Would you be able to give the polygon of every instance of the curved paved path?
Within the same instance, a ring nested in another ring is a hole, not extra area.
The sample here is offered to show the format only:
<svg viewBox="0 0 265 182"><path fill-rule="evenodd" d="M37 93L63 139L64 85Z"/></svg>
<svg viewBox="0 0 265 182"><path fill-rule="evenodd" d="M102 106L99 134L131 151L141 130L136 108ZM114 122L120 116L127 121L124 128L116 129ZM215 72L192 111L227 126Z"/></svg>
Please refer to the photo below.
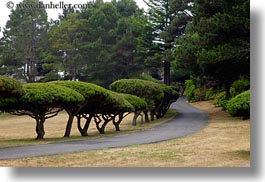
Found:
<svg viewBox="0 0 265 182"><path fill-rule="evenodd" d="M198 131L204 128L208 121L208 114L190 105L185 103L185 98L181 96L178 101L172 104L171 108L175 109L179 113L177 117L165 123L155 127L149 130L128 134L120 135L112 137L107 137L91 140L64 142L49 144L39 145L35 146L15 147L0 149L0 160L9 159L14 159L30 157L43 156L59 154L80 152L82 151L97 150L101 149L121 147L140 144L145 144L159 142L184 136L189 135Z"/></svg>

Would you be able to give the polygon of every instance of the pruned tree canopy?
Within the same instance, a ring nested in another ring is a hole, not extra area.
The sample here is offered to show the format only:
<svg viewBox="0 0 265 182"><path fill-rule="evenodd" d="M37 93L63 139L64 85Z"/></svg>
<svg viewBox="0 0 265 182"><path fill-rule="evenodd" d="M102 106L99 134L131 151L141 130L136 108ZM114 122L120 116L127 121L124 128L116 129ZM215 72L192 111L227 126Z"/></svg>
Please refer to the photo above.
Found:
<svg viewBox="0 0 265 182"><path fill-rule="evenodd" d="M23 92L21 84L18 80L4 76L1 76L0 74L0 98L3 97L14 97L22 95Z"/></svg>
<svg viewBox="0 0 265 182"><path fill-rule="evenodd" d="M136 79L122 79L114 82L110 85L110 89L117 92L130 94L135 95L143 99L147 102L148 106L149 107L153 107L153 103L155 99L161 98L163 97L163 93L161 89L158 84L151 81Z"/></svg>
<svg viewBox="0 0 265 182"><path fill-rule="evenodd" d="M77 92L71 89L59 86L53 84L43 83L30 83L23 85L23 89L24 93L21 97L10 99L5 99L5 105L2 105L2 108L6 108L8 112L17 115L28 115L36 120L36 127L37 139L43 139L45 133L44 130L44 123L46 119L50 118L55 116L68 105L74 105L82 103L84 100L83 96Z"/></svg>

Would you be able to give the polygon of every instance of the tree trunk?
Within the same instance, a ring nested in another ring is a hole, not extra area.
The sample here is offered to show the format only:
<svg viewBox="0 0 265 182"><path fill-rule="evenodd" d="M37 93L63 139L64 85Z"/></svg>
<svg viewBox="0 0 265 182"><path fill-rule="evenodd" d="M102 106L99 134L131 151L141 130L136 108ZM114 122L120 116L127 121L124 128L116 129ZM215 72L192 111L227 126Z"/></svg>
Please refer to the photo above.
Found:
<svg viewBox="0 0 265 182"><path fill-rule="evenodd" d="M103 125L105 124L103 123L101 127L100 126L101 121L102 123L102 118L101 120L100 116L94 116L94 120L97 128L100 134L104 134L106 132L104 131L105 127Z"/></svg>
<svg viewBox="0 0 265 182"><path fill-rule="evenodd" d="M83 130L84 135L81 136L88 136L88 130L92 117L93 119L93 114L89 114L89 117L84 117L86 118L86 122L84 127Z"/></svg>
<svg viewBox="0 0 265 182"><path fill-rule="evenodd" d="M145 122L149 122L150 120L149 121L148 111L144 111L145 121Z"/></svg>
<svg viewBox="0 0 265 182"><path fill-rule="evenodd" d="M83 116L86 120L86 122L83 128L82 129L81 122L81 116L77 116L78 129L82 137L83 136L88 136L88 130L91 120L93 116L93 114L89 114L89 117Z"/></svg>
<svg viewBox="0 0 265 182"><path fill-rule="evenodd" d="M228 100L230 97L230 92L231 82L230 81L226 81L225 83L225 87L226 97Z"/></svg>
<svg viewBox="0 0 265 182"><path fill-rule="evenodd" d="M123 114L119 114L118 117L119 118L117 122L115 122L115 120L116 116L113 117L113 123L115 127L116 132L117 131L120 131L120 127L119 126L123 118Z"/></svg>
<svg viewBox="0 0 265 182"><path fill-rule="evenodd" d="M136 125L137 121L136 123L138 116L139 116L141 111L135 111L134 114L132 121L132 125L135 126L136 126Z"/></svg>
<svg viewBox="0 0 265 182"><path fill-rule="evenodd" d="M36 140L43 140L44 138L45 133L44 129L44 125L45 119L44 117L37 117L36 120L36 131L37 135Z"/></svg>
<svg viewBox="0 0 265 182"><path fill-rule="evenodd" d="M150 113L150 117L151 121L154 121L155 119L155 111L151 111Z"/></svg>
<svg viewBox="0 0 265 182"><path fill-rule="evenodd" d="M165 61L164 64L164 84L169 85L170 85L170 62L169 61Z"/></svg>
<svg viewBox="0 0 265 182"><path fill-rule="evenodd" d="M76 118L77 116L77 127L81 135L84 136L82 134L83 130L81 124L81 119L82 119L81 115L77 115Z"/></svg>
<svg viewBox="0 0 265 182"><path fill-rule="evenodd" d="M67 111L67 112L69 116L66 128L65 132L64 137L70 137L71 130L74 117L74 116L71 112Z"/></svg>

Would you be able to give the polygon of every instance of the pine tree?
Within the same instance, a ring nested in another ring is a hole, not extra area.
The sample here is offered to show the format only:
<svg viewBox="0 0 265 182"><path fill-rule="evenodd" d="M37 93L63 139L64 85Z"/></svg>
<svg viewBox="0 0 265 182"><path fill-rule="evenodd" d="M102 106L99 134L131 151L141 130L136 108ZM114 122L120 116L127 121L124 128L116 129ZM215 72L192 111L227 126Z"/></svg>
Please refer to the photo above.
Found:
<svg viewBox="0 0 265 182"><path fill-rule="evenodd" d="M38 73L37 72L37 65L40 61L39 59L41 47L41 44L43 40L43 36L47 31L48 29L47 14L45 9L23 8L25 9L19 8L11 11L11 13L9 16L10 20L8 20L4 29L2 41L4 45L3 48L3 60L6 65L24 66L24 76L27 82L31 82L35 81L35 77ZM30 4L37 4L42 3L38 0L25 0L21 3Z"/></svg>
<svg viewBox="0 0 265 182"><path fill-rule="evenodd" d="M149 16L149 20L153 27L153 44L151 48L152 56L148 58L147 62L151 60L156 60L161 62L162 60L164 67L164 83L170 85L170 63L172 59L171 52L175 45L175 39L183 35L186 25L191 18L191 14L189 8L190 1L184 0L149 0L145 1L149 8L148 12ZM158 63L157 65L162 65Z"/></svg>

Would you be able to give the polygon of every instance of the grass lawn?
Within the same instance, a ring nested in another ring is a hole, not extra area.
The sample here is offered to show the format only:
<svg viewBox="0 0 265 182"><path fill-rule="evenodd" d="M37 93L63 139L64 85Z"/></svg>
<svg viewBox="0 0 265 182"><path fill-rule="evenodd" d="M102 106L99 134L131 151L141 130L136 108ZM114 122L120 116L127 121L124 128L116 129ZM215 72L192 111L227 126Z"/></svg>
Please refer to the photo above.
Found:
<svg viewBox="0 0 265 182"><path fill-rule="evenodd" d="M4 160L0 161L0 166L40 167L87 167L91 166L108 167L124 167L122 166L131 167L250 167L250 121L231 117L224 111L219 108L214 107L210 102L206 101L202 102L193 103L194 106L203 109L209 113L211 119L209 125L202 130L192 135L185 137L168 141L151 144L126 147L93 151L69 154L51 156L30 158L15 160Z"/></svg>
<svg viewBox="0 0 265 182"><path fill-rule="evenodd" d="M177 113L173 110L169 110L166 115L162 118L148 123L140 124L140 116L137 120L137 126L132 126L131 122L133 115L131 114L124 118L120 126L121 131L116 132L114 126L111 121L106 127L104 136L97 131L94 121L91 122L88 132L90 136L84 137L80 136L80 134L77 128L77 122L73 122L71 137L67 138L63 138L68 116L65 112L62 112L57 116L53 118L46 120L45 125L45 140L35 140L36 135L35 130L35 120L27 116L16 116L5 114L0 115L0 148L19 146L34 145L52 143L64 141L83 140L93 139L97 138L135 132L152 128L157 125L161 124L175 117Z"/></svg>

